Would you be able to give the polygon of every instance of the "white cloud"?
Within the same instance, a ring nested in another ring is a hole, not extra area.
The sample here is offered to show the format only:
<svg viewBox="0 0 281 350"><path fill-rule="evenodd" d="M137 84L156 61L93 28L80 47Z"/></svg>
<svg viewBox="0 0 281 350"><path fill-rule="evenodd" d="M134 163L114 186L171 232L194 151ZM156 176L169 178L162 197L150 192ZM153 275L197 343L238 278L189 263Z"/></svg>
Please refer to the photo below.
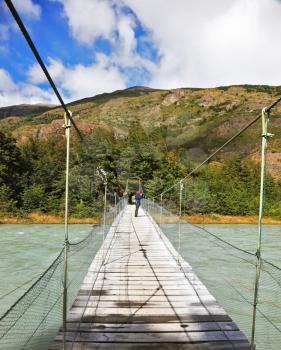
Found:
<svg viewBox="0 0 281 350"><path fill-rule="evenodd" d="M78 41L87 45L91 45L99 38L101 38L109 41L112 47L112 53L110 56L111 61L117 64L133 66L134 64L136 54L135 51L137 44L137 40L135 36L135 28L136 24L133 16L129 14L125 15L122 11L122 2L116 2L114 8L112 0L84 0L82 7L81 2L74 0L55 0L63 4L64 14L67 18L69 27L73 37Z"/></svg>
<svg viewBox="0 0 281 350"><path fill-rule="evenodd" d="M1 47L1 52L8 52L8 48L6 43L10 37L10 33L13 31L18 32L19 29L16 23L12 17L8 8L4 2L0 2L0 22L0 37L0 42L5 42L5 51L3 45ZM35 3L31 0L14 0L13 3L18 13L23 16L31 20L39 20L41 16L41 6ZM5 19L5 21L2 20ZM2 14L2 19L1 17Z"/></svg>
<svg viewBox="0 0 281 350"><path fill-rule="evenodd" d="M117 23L117 34L118 40L116 40L115 46L113 52L110 57L110 61L117 65L121 69L127 70L132 69L133 73L139 71L147 70L149 72L155 69L155 65L153 61L143 55L141 55L136 51L138 40L136 37L135 30L136 25L135 20L132 15L125 15L119 12ZM137 80L137 77L134 78Z"/></svg>
<svg viewBox="0 0 281 350"><path fill-rule="evenodd" d="M36 63L30 67L27 73L28 79L29 82L33 84L41 84L46 82L47 80L40 66ZM48 68L50 74L53 80L55 81L58 79L62 80L60 79L64 76L65 70L65 68L63 64L59 61L52 58L48 58L49 63Z"/></svg>
<svg viewBox="0 0 281 350"><path fill-rule="evenodd" d="M22 14L34 19L39 19L41 15L41 8L38 4L34 4L32 0L14 0L14 4L16 9Z"/></svg>
<svg viewBox="0 0 281 350"><path fill-rule="evenodd" d="M80 2L73 0L56 0L63 3L65 13L73 36L82 43L91 44L99 37L110 40L112 47L112 51L109 57L111 63L127 74L128 81L138 80L145 70L151 77L148 85L161 88L176 88L182 86L195 86L203 87L247 83L255 83L280 84L281 78L277 73L281 56L281 46L277 45L281 32L281 2L274 0L187 0L144 0L140 1L130 0L85 0L82 7ZM158 65L145 53L139 53L136 49L139 41L144 39L151 40L157 49L160 59ZM147 29L148 35L140 37L136 37L136 17L124 10L124 6L130 7L141 23Z"/></svg>
<svg viewBox="0 0 281 350"><path fill-rule="evenodd" d="M67 19L72 36L81 43L90 46L99 38L107 39L111 46L111 52L107 55L101 54L102 48L95 52L95 61L87 65L77 64L72 66L57 59L50 58L48 67L53 78L68 101L118 89L125 88L128 83L142 81L153 87L164 88L175 88L183 86L191 86L204 87L245 83L281 85L281 74L279 68L281 57L281 48L279 44L281 33L281 1L273 0L166 0L83 0L83 5L77 0L52 0L63 4L63 12ZM28 70L28 83L19 85L29 101L34 99L34 88L43 83L45 79L39 67L35 65ZM40 14L40 7L30 0L17 0L19 7L36 17ZM153 44L157 49L159 62L155 63L148 52L139 52L139 44L144 42ZM17 92L16 96L20 100L22 95L18 86L2 71L1 76L7 91ZM44 90L39 88L38 93L44 101L52 99L49 95L44 95ZM146 30L146 34L138 35L138 19ZM7 35L5 28L0 28L0 35ZM134 14L124 9L124 6L130 7Z"/></svg>
<svg viewBox="0 0 281 350"><path fill-rule="evenodd" d="M99 37L109 41L111 48L111 52L107 57L107 66L106 73L109 69L113 74L113 81L117 81L122 74L122 81L126 80L131 81L138 78L144 78L144 72L148 72L155 69L155 64L147 57L143 56L137 52L138 39L135 32L137 24L135 16L125 11L122 1L106 0L84 0L82 7L80 2L74 0L52 0L57 1L63 4L64 14L67 18L71 33L74 38L81 43L88 45L93 44ZM104 79L110 80L107 74ZM122 86L125 86L123 82Z"/></svg>
<svg viewBox="0 0 281 350"><path fill-rule="evenodd" d="M79 64L74 66L64 66L62 62L51 58L49 58L49 62L48 69L53 79L63 92L68 96L67 100L69 101L94 95L105 92L111 92L118 89L122 89L126 87L125 78L114 64L104 55L100 54L96 56L98 61L87 66ZM40 84L47 81L38 65L33 65L28 72L29 82L35 84Z"/></svg>
<svg viewBox="0 0 281 350"><path fill-rule="evenodd" d="M19 12L20 14L25 15L33 19L39 19L41 15L41 9L40 5L36 4L31 0L14 0L13 2L15 7Z"/></svg>
<svg viewBox="0 0 281 350"><path fill-rule="evenodd" d="M26 83L15 83L12 79L8 72L3 69L0 69L0 107L5 106L27 103L35 104L36 103L57 104L57 101L54 95L48 91L42 89L34 85Z"/></svg>
<svg viewBox="0 0 281 350"><path fill-rule="evenodd" d="M109 40L113 40L113 35L116 28L116 19L114 11L109 1L105 0L83 0L83 2L75 0L56 0L63 4L64 10L64 14L67 18L73 37L85 44L90 45L98 38L102 37Z"/></svg>
<svg viewBox="0 0 281 350"><path fill-rule="evenodd" d="M12 91L16 88L16 84L13 81L8 72L3 69L0 69L0 91L4 91L2 90L8 91L6 92Z"/></svg>
<svg viewBox="0 0 281 350"><path fill-rule="evenodd" d="M99 55L97 64L93 64L88 66L78 65L71 68L64 68L64 74L60 78L62 88L69 93L71 99L76 99L94 95L105 92L111 92L118 89L122 89L126 87L124 80L125 80L117 68L108 61L107 57L103 55Z"/></svg>
<svg viewBox="0 0 281 350"><path fill-rule="evenodd" d="M137 45L137 42L134 31L135 23L134 19L130 16L121 15L119 19L117 27L119 38L119 52L122 52L122 57L126 57L130 56L135 49Z"/></svg>
<svg viewBox="0 0 281 350"><path fill-rule="evenodd" d="M184 0L163 1L159 0L152 1L148 0L137 1L133 0L123 0L124 3L132 9L146 28L151 31L151 35L159 51L161 58L158 68L153 71L152 86L166 88L173 88L181 86L210 86L245 83L264 83L281 85L281 74L278 74L281 55L281 48L278 42L281 34L281 3L275 0L215 0L211 1L199 0L188 1Z"/></svg>

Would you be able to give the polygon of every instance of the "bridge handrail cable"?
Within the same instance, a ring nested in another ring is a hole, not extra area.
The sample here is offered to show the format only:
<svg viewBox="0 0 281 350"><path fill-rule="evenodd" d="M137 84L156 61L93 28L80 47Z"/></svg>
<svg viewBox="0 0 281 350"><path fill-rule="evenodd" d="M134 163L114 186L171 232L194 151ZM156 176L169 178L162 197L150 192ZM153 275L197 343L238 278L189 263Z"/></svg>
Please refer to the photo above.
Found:
<svg viewBox="0 0 281 350"><path fill-rule="evenodd" d="M198 165L190 172L184 177L179 180L179 181L175 182L172 186L165 190L153 197L156 197L163 195L162 196L178 185L183 181L189 178L205 165L207 163L223 149L235 140L243 133L259 120L262 118L262 111L261 113L247 124L234 135L230 138L223 144L210 155L202 162ZM281 97L279 97L279 98L263 109L266 113L270 113L270 112L275 106L281 102Z"/></svg>

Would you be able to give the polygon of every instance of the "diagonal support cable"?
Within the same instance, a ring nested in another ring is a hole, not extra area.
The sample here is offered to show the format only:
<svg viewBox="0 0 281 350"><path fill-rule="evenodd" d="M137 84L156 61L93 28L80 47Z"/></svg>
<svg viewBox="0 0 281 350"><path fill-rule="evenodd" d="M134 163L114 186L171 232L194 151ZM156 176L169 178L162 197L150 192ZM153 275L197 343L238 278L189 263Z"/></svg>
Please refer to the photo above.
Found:
<svg viewBox="0 0 281 350"><path fill-rule="evenodd" d="M217 149L209 156L202 162L197 166L183 178L178 181L173 185L169 188L165 190L160 193L161 196L172 189L176 186L180 184L180 182L185 180L189 178L194 174L203 166L206 164L216 155L224 148L235 140L242 134L259 120L262 118L262 113L261 113L247 124L240 130L230 138L222 145ZM281 102L281 97L279 97L267 107L266 106L263 110L268 113L278 104Z"/></svg>
<svg viewBox="0 0 281 350"><path fill-rule="evenodd" d="M75 123L60 94L52 78L49 73L47 68L42 59L34 43L19 15L16 9L11 0L5 0L5 2L10 11L19 27L22 33L34 55L45 75L60 103L66 114L71 121L71 122L79 136L80 139L83 140L83 136L81 132Z"/></svg>

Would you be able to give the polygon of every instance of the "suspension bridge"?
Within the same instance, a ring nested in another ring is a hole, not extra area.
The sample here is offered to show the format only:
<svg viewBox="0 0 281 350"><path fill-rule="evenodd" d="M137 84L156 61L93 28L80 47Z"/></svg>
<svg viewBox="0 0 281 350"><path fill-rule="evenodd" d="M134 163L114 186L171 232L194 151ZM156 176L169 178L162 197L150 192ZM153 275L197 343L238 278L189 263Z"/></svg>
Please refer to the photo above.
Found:
<svg viewBox="0 0 281 350"><path fill-rule="evenodd" d="M75 301L67 317L65 334L59 333L50 349L61 349L61 342L65 336L66 349L169 349L173 348L182 349L251 349L245 336L208 291L193 271L191 266L179 256L177 252L161 231L159 227L145 210L140 210L139 217L134 217L134 206L126 205L116 218L113 223L101 248L91 264Z"/></svg>
<svg viewBox="0 0 281 350"><path fill-rule="evenodd" d="M277 99L196 167L191 172L168 188L159 192L154 198L143 199L138 218L134 216L134 206L128 204L127 196L117 199L115 192L114 203L108 204L108 184L106 173L100 168L96 169L104 185L103 225L94 226L85 239L76 243L70 242L68 234L70 131L73 126L88 153L87 144L59 92L11 0L4 0L11 12L65 112L64 126L66 143L65 196L65 232L64 247L53 262L26 291L0 318L0 348L5 350L28 349L157 349L211 349L216 350L243 349L277 349L281 341L280 293L281 279L281 268L262 258L262 232L266 171L266 153L268 141L272 135L268 131L272 111L281 100ZM262 121L261 169L258 232L257 248L254 253L230 243L203 225L199 226L187 223L183 216L188 190L196 201L200 200L193 194L195 175L220 152L236 140L260 120ZM170 243L167 225L177 239ZM182 249L184 244L188 253L187 260ZM209 276L212 270L216 271L216 278ZM219 301L214 293L220 288ZM141 179L138 178L138 189L141 189ZM237 322L231 318L238 313Z"/></svg>

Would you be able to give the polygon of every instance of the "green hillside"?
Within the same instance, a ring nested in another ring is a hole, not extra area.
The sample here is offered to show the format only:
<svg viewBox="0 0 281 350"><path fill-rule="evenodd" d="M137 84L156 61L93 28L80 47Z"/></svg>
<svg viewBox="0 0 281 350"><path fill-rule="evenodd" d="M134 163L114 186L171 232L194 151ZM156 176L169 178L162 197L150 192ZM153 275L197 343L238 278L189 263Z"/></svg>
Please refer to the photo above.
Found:
<svg viewBox="0 0 281 350"><path fill-rule="evenodd" d="M99 129L114 134L114 138L123 138L127 136L130 129L139 127L151 138L162 140L169 149L183 148L190 157L196 160L208 154L259 113L261 109L272 101L281 91L280 87L256 86L233 86L210 89L191 89L157 90L141 87L137 87L108 94L104 94L71 103L69 107L76 116L77 122L86 133L91 133L93 129ZM46 112L31 116L26 114L16 117L12 116L1 120L2 128L11 131L19 143L28 136L40 134L43 139L45 134L50 135L56 120L63 117L61 109L51 109ZM250 147L246 147L252 150L258 140L252 132L253 140L248 134L246 140L241 143L241 152L245 143ZM277 108L276 115L281 111ZM234 151L238 151L235 146Z"/></svg>
<svg viewBox="0 0 281 350"><path fill-rule="evenodd" d="M203 89L186 88L171 90L159 90L142 87L136 87L88 98L70 103L69 107L78 126L86 136L90 148L86 156L74 135L73 158L73 205L79 215L89 214L88 208L93 196L97 198L101 196L102 184L95 180L95 193L88 193L87 187L95 175L93 165L103 167L108 173L111 188L122 195L127 177L139 176L145 181L147 194L155 195L186 174L235 133L260 113L261 109L272 102L281 92L281 87L257 86L246 85ZM26 178L9 198L15 201L14 206L28 210L42 210L48 212L62 211L64 142L62 126L63 113L61 109L52 107L38 114L30 113L5 117L4 109L0 121L1 129L16 140L20 166L20 177ZM261 123L257 123L236 141L220 153L214 160L223 167L211 167L206 177L211 176L215 192L220 188L220 182L214 183L214 178L228 175L229 181L235 176L227 170L232 169L239 172L242 168L249 173L249 185L242 178L235 180L245 182L242 186L251 188L251 181L256 182L259 172L258 166L261 138ZM270 142L268 161L268 170L274 187L272 200L279 203L279 179L281 172L281 155L280 106L272 114L271 132L276 135ZM231 195L238 196L235 209L223 210L228 205L215 203L204 210L227 214L254 214L256 209L256 197L252 201L255 205L240 210L238 204L241 193ZM48 198L50 204L30 203L25 198L34 196L33 190L37 197ZM74 183L76 179L84 189L79 189Z"/></svg>
<svg viewBox="0 0 281 350"><path fill-rule="evenodd" d="M51 108L55 107L51 105L37 104L32 105L24 104L20 104L22 105L17 105L5 107L0 108L0 119L10 117L17 116L21 117L22 116L34 116L40 114L38 113L43 113Z"/></svg>

